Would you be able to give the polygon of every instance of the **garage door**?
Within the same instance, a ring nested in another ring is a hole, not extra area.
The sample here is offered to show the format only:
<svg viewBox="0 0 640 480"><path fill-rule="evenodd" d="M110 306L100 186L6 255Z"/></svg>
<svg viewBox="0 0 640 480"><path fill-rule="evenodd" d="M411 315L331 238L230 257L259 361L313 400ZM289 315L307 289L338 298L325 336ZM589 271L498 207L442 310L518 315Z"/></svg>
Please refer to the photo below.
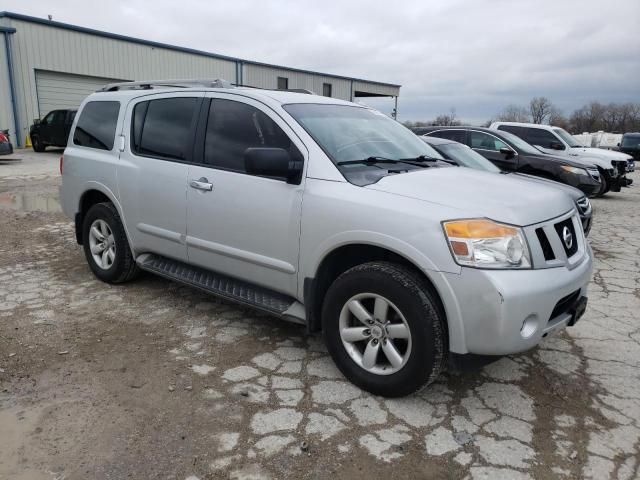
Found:
<svg viewBox="0 0 640 480"><path fill-rule="evenodd" d="M40 118L42 118L49 112L56 109L71 109L78 108L81 102L90 94L94 92L106 84L115 82L124 81L119 79L85 76L40 70L36 70L36 82L39 112Z"/></svg>

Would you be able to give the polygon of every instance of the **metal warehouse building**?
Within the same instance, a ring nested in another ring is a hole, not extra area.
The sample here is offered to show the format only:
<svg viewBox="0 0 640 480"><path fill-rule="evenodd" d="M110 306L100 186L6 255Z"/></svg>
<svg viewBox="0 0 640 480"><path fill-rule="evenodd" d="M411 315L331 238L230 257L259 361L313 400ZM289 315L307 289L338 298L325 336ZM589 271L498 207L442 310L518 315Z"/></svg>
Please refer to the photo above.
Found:
<svg viewBox="0 0 640 480"><path fill-rule="evenodd" d="M272 89L306 89L324 95L346 100L353 100L357 97L394 97L397 103L400 87L396 85L273 65L118 35L77 26L8 12L0 12L0 33L3 38L0 47L0 129L9 129L15 145L24 145L29 127L35 118L41 118L52 110L62 108L76 108L87 95L105 84L117 81L163 79L202 78L222 78L238 85Z"/></svg>

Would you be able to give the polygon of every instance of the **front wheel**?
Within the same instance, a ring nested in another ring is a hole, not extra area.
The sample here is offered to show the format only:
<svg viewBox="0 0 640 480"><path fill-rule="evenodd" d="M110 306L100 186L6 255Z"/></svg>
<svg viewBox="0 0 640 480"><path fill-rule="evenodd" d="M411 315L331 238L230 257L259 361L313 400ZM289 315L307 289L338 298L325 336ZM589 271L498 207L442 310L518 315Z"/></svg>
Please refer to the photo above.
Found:
<svg viewBox="0 0 640 480"><path fill-rule="evenodd" d="M417 273L401 265L387 262L371 262L354 267L341 275L331 286L326 295L322 311L323 332L328 350L337 366L350 381L361 388L374 394L389 397L405 396L434 381L445 366L446 346L445 321L433 291Z"/></svg>
<svg viewBox="0 0 640 480"><path fill-rule="evenodd" d="M42 143L42 141L39 136L40 135L33 135L31 138L33 150L40 153L45 151L46 146Z"/></svg>
<svg viewBox="0 0 640 480"><path fill-rule="evenodd" d="M597 197L601 197L603 196L610 191L611 185L611 177L605 171L601 170L600 169L600 173L601 187L599 191L595 196Z"/></svg>

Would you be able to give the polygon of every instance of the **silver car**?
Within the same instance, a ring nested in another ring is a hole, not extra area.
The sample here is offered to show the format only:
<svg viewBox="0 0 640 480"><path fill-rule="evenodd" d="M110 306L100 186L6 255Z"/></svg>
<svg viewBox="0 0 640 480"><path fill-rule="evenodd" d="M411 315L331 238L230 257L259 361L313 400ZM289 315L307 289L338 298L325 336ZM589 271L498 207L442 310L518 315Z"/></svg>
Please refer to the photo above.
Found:
<svg viewBox="0 0 640 480"><path fill-rule="evenodd" d="M560 190L526 180L469 169L458 169L431 158L432 149L403 126L375 110L331 98L300 93L231 87L220 81L199 83L166 81L113 84L85 99L76 117L62 163L61 202L66 215L75 220L77 239L95 276L108 283L131 281L142 269L307 326L309 332L322 331L329 352L344 375L361 388L383 396L404 396L433 381L448 364L524 351L537 345L542 338L576 322L585 311L593 254L584 236L573 200Z"/></svg>

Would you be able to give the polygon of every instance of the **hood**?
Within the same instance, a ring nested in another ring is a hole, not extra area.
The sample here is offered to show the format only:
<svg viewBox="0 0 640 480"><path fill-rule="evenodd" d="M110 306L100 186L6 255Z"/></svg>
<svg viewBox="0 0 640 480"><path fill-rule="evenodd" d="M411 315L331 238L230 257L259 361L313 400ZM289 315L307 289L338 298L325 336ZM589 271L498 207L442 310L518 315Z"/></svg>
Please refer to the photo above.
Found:
<svg viewBox="0 0 640 480"><path fill-rule="evenodd" d="M548 187L559 189L567 194L575 201L576 201L586 196L581 190L574 187L552 180L536 176L520 173L511 173L510 175L540 184L550 186Z"/></svg>
<svg viewBox="0 0 640 480"><path fill-rule="evenodd" d="M622 153L598 148L584 147L569 148L569 149L560 151L556 150L548 149L541 147L536 147L550 155L567 157L579 162L582 161L588 164L594 164L603 168L610 168L613 166L610 161L627 161L631 159L629 155Z"/></svg>
<svg viewBox="0 0 640 480"><path fill-rule="evenodd" d="M428 168L403 174L389 175L377 182L364 188L381 191L460 210L460 218L486 217L497 221L519 226L524 226L541 222L559 216L574 208L574 203L568 195L554 186L535 182L513 175L505 175L465 168L452 168L432 169Z"/></svg>

